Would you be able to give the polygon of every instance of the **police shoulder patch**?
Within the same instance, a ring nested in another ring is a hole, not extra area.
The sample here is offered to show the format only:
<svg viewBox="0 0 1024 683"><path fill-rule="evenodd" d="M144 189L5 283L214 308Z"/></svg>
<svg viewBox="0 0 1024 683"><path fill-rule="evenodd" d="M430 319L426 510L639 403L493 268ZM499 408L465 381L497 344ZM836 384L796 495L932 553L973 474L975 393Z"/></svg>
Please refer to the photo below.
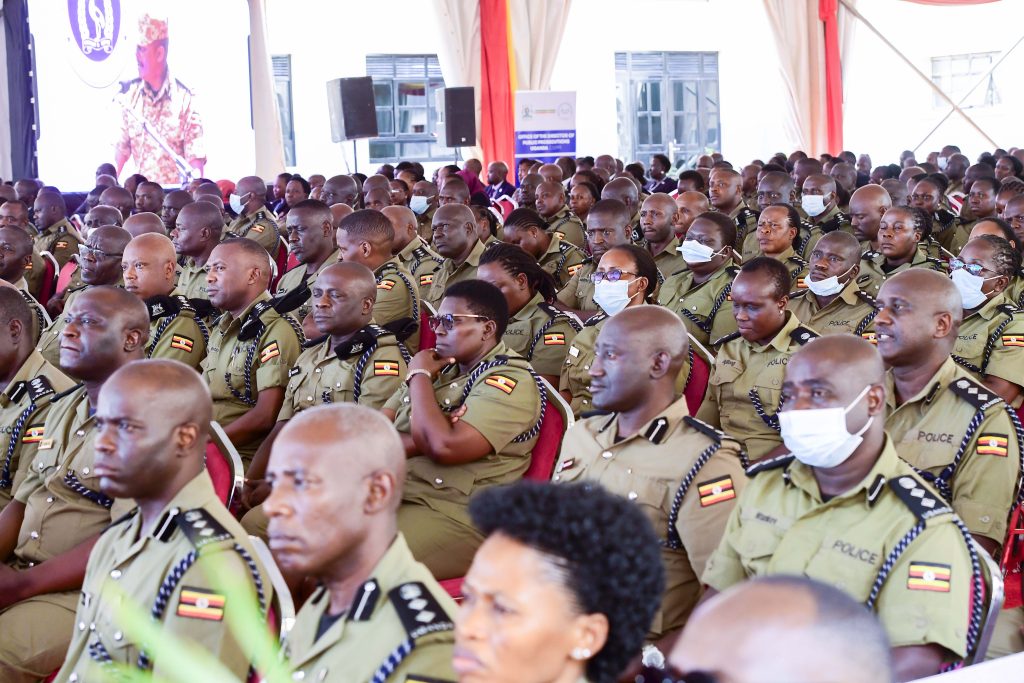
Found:
<svg viewBox="0 0 1024 683"><path fill-rule="evenodd" d="M907 586L908 590L918 590L949 593L951 589L951 565L911 560L908 570Z"/></svg>
<svg viewBox="0 0 1024 683"><path fill-rule="evenodd" d="M725 475L714 479L702 482L697 482L697 490L701 507L707 507L736 498L736 490L731 476Z"/></svg>
<svg viewBox="0 0 1024 683"><path fill-rule="evenodd" d="M720 443L725 434L721 431L706 423L692 416L688 415L684 417L684 421L687 425L703 434L714 441Z"/></svg>
<svg viewBox="0 0 1024 683"><path fill-rule="evenodd" d="M27 388L29 395L33 403L37 402L41 398L50 394L55 394L55 391L47 377L40 375L28 381Z"/></svg>
<svg viewBox="0 0 1024 683"><path fill-rule="evenodd" d="M453 621L422 582L408 582L389 591L388 596L397 613L409 639L414 641L431 633L450 631L454 629Z"/></svg>
<svg viewBox="0 0 1024 683"><path fill-rule="evenodd" d="M981 410L998 403L1002 401L1000 397L983 385L967 377L961 377L952 381L948 386L951 391L977 409Z"/></svg>
<svg viewBox="0 0 1024 683"><path fill-rule="evenodd" d="M209 512L202 508L195 508L177 516L175 520L182 531L192 544L198 549L210 544L230 539L231 535Z"/></svg>
<svg viewBox="0 0 1024 683"><path fill-rule="evenodd" d="M740 338L741 337L741 333L737 331L719 338L713 341L712 342L712 346L718 346Z"/></svg>
<svg viewBox="0 0 1024 683"><path fill-rule="evenodd" d="M601 323L608 318L608 315L604 313L600 313L593 316L584 322L584 327L592 327L596 326Z"/></svg>
<svg viewBox="0 0 1024 683"><path fill-rule="evenodd" d="M803 326L798 326L790 333L790 337L796 344L803 345L820 336L812 330Z"/></svg>
<svg viewBox="0 0 1024 683"><path fill-rule="evenodd" d="M745 472L748 477L752 477L762 472L786 467L795 459L794 455L789 453L760 461L748 467Z"/></svg>
<svg viewBox="0 0 1024 683"><path fill-rule="evenodd" d="M924 484L913 475L903 475L889 480L889 486L912 513L921 521L937 515L951 512L950 508L939 498L926 488Z"/></svg>

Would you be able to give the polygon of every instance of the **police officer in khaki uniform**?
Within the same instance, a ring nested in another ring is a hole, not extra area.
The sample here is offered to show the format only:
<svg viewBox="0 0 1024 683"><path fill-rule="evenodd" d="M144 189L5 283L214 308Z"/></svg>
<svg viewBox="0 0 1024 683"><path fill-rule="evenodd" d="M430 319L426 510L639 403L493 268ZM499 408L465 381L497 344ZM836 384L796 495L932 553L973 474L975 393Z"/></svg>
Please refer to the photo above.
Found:
<svg viewBox="0 0 1024 683"><path fill-rule="evenodd" d="M744 484L744 458L736 441L688 415L685 398L677 398L675 380L687 359L687 336L681 321L668 311L652 305L629 308L609 320L597 338L597 355L590 370L594 408L611 413L583 419L565 434L553 482L593 481L639 504L663 540L662 557L666 574L666 585L661 607L650 628L649 639L656 640L669 636L682 627L701 594L700 578L708 557L720 541L728 516Z"/></svg>
<svg viewBox="0 0 1024 683"><path fill-rule="evenodd" d="M1019 269L1020 256L1010 243L1000 237L982 235L969 241L958 256L950 262L952 281L959 291L964 304L963 317L952 354L954 360L1011 406L1018 409L1024 400L1024 377L1024 320L1018 317L1015 303L1006 296L1006 288Z"/></svg>
<svg viewBox="0 0 1024 683"><path fill-rule="evenodd" d="M433 274L444 261L417 232L416 215L406 206L388 206L381 211L391 222L394 232L392 249L399 262L413 277L413 282L416 286L418 295L422 299L429 289Z"/></svg>
<svg viewBox="0 0 1024 683"><path fill-rule="evenodd" d="M799 205L793 204L797 194L793 184L793 180L788 174L776 171L765 173L759 182L757 194L757 213L772 205L794 206L800 220L797 236L793 244L794 250L800 258L806 259L809 253L813 237L820 237L820 231L815 231L814 226L806 217ZM741 258L744 262L761 253L756 228L756 214L755 212L752 228L747 231L740 250Z"/></svg>
<svg viewBox="0 0 1024 683"><path fill-rule="evenodd" d="M502 291L508 305L510 316L502 340L508 348L528 361L536 372L554 386L558 384L560 374L567 352L580 328L575 319L551 305L557 294L553 281L532 256L517 246L501 243L488 249L481 257L478 278L492 284Z"/></svg>
<svg viewBox="0 0 1024 683"><path fill-rule="evenodd" d="M17 228L28 237L32 245L29 265L25 269L23 274L28 284L27 289L35 296L39 294L42 286L45 266L43 258L34 245L35 237L39 234L37 229L28 221L28 207L22 202L15 200L9 200L0 205L0 227L7 228Z"/></svg>
<svg viewBox="0 0 1024 683"><path fill-rule="evenodd" d="M965 657L976 642L978 624L971 607L980 611L983 597L970 589L978 559L966 530L941 499L897 454L899 445L885 434L886 391L883 365L869 344L850 335L832 335L812 342L792 357L785 373L782 427L788 453L752 466L747 472L751 477L729 519L722 542L712 556L701 580L713 591L722 591L748 578L774 574L804 575L836 586L873 611L889 633L897 680L911 680L937 673L946 663ZM829 408L844 411L826 435L820 427Z"/></svg>
<svg viewBox="0 0 1024 683"><path fill-rule="evenodd" d="M355 212L342 220L337 231L337 237L341 261L362 264L373 272L377 285L376 301L373 307L374 322L398 335L413 354L419 349L420 332L421 302L412 274L407 270L397 256L392 256L394 235L392 223L379 211L366 209Z"/></svg>
<svg viewBox="0 0 1024 683"><path fill-rule="evenodd" d="M602 199L595 203L588 214L588 221L586 232L590 255L558 294L558 302L584 319L599 311L599 306L594 300L594 284L591 278L605 252L612 247L631 243L631 231L629 211L625 204L615 199Z"/></svg>
<svg viewBox="0 0 1024 683"><path fill-rule="evenodd" d="M239 599L226 600L223 573L230 573L238 594L266 615L274 595L270 581L241 526L219 500L204 465L212 409L209 392L201 377L184 365L167 359L135 362L116 372L101 390L95 418L95 469L99 470L101 495L134 503L138 507L104 531L90 554L67 656L55 680L65 683L89 680L115 665L152 672L157 677L175 664L157 656L126 632L118 610L125 597L149 612L162 631L210 654L239 680L248 674L254 644L242 642L230 622L233 613L246 614ZM123 424L128 423L152 438L125 439Z"/></svg>
<svg viewBox="0 0 1024 683"><path fill-rule="evenodd" d="M320 335L308 344L291 369L283 403L273 429L258 449L247 472L247 479L243 492L243 502L251 509L243 519L243 526L251 533L265 537L267 517L259 505L268 492L265 482L266 465L275 439L287 421L304 410L323 404L352 402L378 409L398 390L407 370L408 352L393 334L373 323L375 297L378 293L372 273L360 264L344 262L330 265L319 275L313 287L312 316Z"/></svg>
<svg viewBox="0 0 1024 683"><path fill-rule="evenodd" d="M547 223L547 232L551 235L582 249L585 242L584 226L582 221L570 211L566 203L565 187L560 182L544 181L536 189L536 210Z"/></svg>
<svg viewBox="0 0 1024 683"><path fill-rule="evenodd" d="M898 273L911 269L921 268L945 273L945 263L939 260L929 257L921 243L927 227L922 213L909 207L893 207L885 212L880 221L877 236L878 250L869 250L862 255L861 274L857 280L859 287L875 297L883 283Z"/></svg>
<svg viewBox="0 0 1024 683"><path fill-rule="evenodd" d="M419 351L410 364L404 387L385 404L384 413L393 417L409 460L403 502L398 514L399 528L406 536L413 554L439 579L463 576L482 538L470 523L466 507L473 492L485 487L513 482L521 477L529 466L529 457L538 436L545 397L540 381L525 360L510 351L500 340L508 321L507 305L500 291L488 283L473 279L453 284L445 295L436 318L431 321L437 336L436 349Z"/></svg>
<svg viewBox="0 0 1024 683"><path fill-rule="evenodd" d="M547 231L545 222L537 211L523 208L512 211L503 224L502 237L504 242L518 246L535 258L543 269L553 277L557 288L562 289L575 273L580 270L587 256L582 250L564 239Z"/></svg>
<svg viewBox="0 0 1024 683"><path fill-rule="evenodd" d="M0 367L5 368L0 395L0 510L8 504L27 473L39 443L45 438L44 424L53 396L74 387L74 382L35 351L30 330L34 317L28 305L14 288L0 286Z"/></svg>
<svg viewBox="0 0 1024 683"><path fill-rule="evenodd" d="M668 194L654 193L644 200L640 212L640 227L643 234L643 245L651 252L659 271L659 284L671 275L686 267L686 263L679 251L680 242L675 236L674 231L677 209L675 201Z"/></svg>
<svg viewBox="0 0 1024 683"><path fill-rule="evenodd" d="M335 405L313 408L292 419L274 445L268 472L275 485L265 504L270 519L269 530L276 561L286 574L315 577L321 584L300 611L282 646L295 680L316 681L333 680L444 683L455 680L452 664L454 604L424 565L415 560L395 516L405 480L405 454L395 429L376 411L361 406ZM316 489L321 486L333 494L324 497ZM351 557L361 557L359 564L347 561Z"/></svg>
<svg viewBox="0 0 1024 683"><path fill-rule="evenodd" d="M799 232L799 217L794 207L783 205L765 207L757 219L756 237L759 248L759 255L768 256L777 260L785 265L793 283L794 289L802 289L807 287L803 280L807 273L808 262L797 255L794 248L794 242Z"/></svg>
<svg viewBox="0 0 1024 683"><path fill-rule="evenodd" d="M29 293L29 285L26 279L27 268L31 263L33 253L32 240L23 230L11 227L0 227L0 279L19 291L32 312L30 335L34 344L39 342L42 331L52 322L45 308Z"/></svg>
<svg viewBox="0 0 1024 683"><path fill-rule="evenodd" d="M209 302L206 277L206 265L214 248L222 241L224 223L219 210L208 202L197 202L184 206L178 214L176 228L169 234L179 256L180 268L177 288L192 304L207 322L218 313Z"/></svg>
<svg viewBox="0 0 1024 683"><path fill-rule="evenodd" d="M222 426L247 465L262 440L272 429L283 402L289 371L299 354L304 338L298 323L289 316L277 313L266 290L270 277L270 263L264 251L255 248L258 244L245 238L233 238L223 242L214 249L208 262L208 291L212 305L224 311L211 331L207 358L203 361L202 370L212 394L214 417Z"/></svg>
<svg viewBox="0 0 1024 683"><path fill-rule="evenodd" d="M281 313L289 313L298 321L304 321L310 310L310 287L325 267L339 260L339 252L336 245L332 216L329 207L318 200L308 199L297 203L288 211L285 228L289 251L300 264L283 274L278 282L275 298L275 308Z"/></svg>
<svg viewBox="0 0 1024 683"><path fill-rule="evenodd" d="M34 206L35 224L38 231L34 238L34 247L36 252L48 251L56 258L60 267L64 266L72 256L77 254L79 245L87 241L66 218L66 207L62 194L53 190L41 190L36 198Z"/></svg>
<svg viewBox="0 0 1024 683"><path fill-rule="evenodd" d="M255 241L265 248L272 258L276 257L279 246L280 235L278 226L271 213L265 206L266 188L265 181L257 176L246 176L238 181L235 192L240 205L236 211L239 217L227 227L228 231L239 237L244 237Z"/></svg>
<svg viewBox="0 0 1024 683"><path fill-rule="evenodd" d="M877 313L874 298L859 289L856 279L859 270L860 246L855 237L843 230L836 230L824 235L816 244L811 253L810 272L805 281L807 288L791 293L788 308L802 321L824 335L840 333L851 333L872 340L871 323Z"/></svg>
<svg viewBox="0 0 1024 683"><path fill-rule="evenodd" d="M813 237L807 246L808 250L813 249L814 243L823 236L837 230L842 230L851 234L853 229L847 216L838 206L838 195L836 182L834 178L828 175L818 174L812 174L805 179L802 187L801 198L801 206L808 216L808 220L812 226Z"/></svg>
<svg viewBox="0 0 1024 683"><path fill-rule="evenodd" d="M957 254L962 246L966 241L966 236L960 228L960 224L957 216L946 208L943 203L943 187L939 179L931 176L919 180L913 187L909 200L911 205L925 211L932 219L931 236L943 249L952 254Z"/></svg>
<svg viewBox="0 0 1024 683"><path fill-rule="evenodd" d="M209 336L207 328L187 299L175 287L175 250L171 241L162 234L146 233L135 238L125 247L122 263L123 276L126 290L136 295L146 303L150 314L150 335L146 350L147 357L177 360L197 370L206 354L206 346Z"/></svg>
<svg viewBox="0 0 1024 683"><path fill-rule="evenodd" d="M93 539L134 505L129 501L116 501L101 492L93 445L95 422L93 415L101 385L119 368L143 357L149 326L146 308L138 298L119 288L103 286L90 289L75 299L67 310L61 351L62 369L85 382L79 387L54 396L43 429L44 437L37 445L37 452L25 478L0 516L0 546L14 550L3 560L15 571L2 574L0 589L6 607L0 614L0 679L14 683L41 680L59 667L72 636L74 611L81 598L79 589Z"/></svg>
<svg viewBox="0 0 1024 683"><path fill-rule="evenodd" d="M123 284L122 279L121 260L126 247L132 236L122 228L111 226L105 226L92 231L85 244L80 245L79 271L84 285L76 289L67 291L64 297L64 310L68 310L75 299L90 288L95 286ZM59 365L62 332L66 324L65 316L58 316L43 332L37 349L52 365Z"/></svg>
<svg viewBox="0 0 1024 683"><path fill-rule="evenodd" d="M1021 453L1016 422L1010 409L994 392L982 385L950 358L961 322L962 299L950 279L924 269L911 269L888 280L878 295L879 312L874 321L879 352L889 368L887 376L890 411L885 426L901 458L916 468L941 492L981 545L994 554L1005 538L1009 511L1017 498Z"/></svg>
<svg viewBox="0 0 1024 683"><path fill-rule="evenodd" d="M625 205L629 218L628 222L630 239L633 242L639 242L642 238L639 224L640 220L639 214L641 205L646 196L642 195L639 182L630 174L623 173L615 176L601 188L601 200L614 199L621 202Z"/></svg>
<svg viewBox="0 0 1024 683"><path fill-rule="evenodd" d="M788 271L779 261L766 257L758 257L744 265L735 280L732 288L733 312L739 331L713 343L719 350L703 403L697 413L697 418L740 439L751 460L761 459L781 444L777 413L780 404L782 380L789 358L803 345L818 336L815 331L803 325L797 316L786 310L791 283Z"/></svg>
<svg viewBox="0 0 1024 683"><path fill-rule="evenodd" d="M658 293L658 303L676 312L685 324L688 333L705 347L711 348L711 341L723 338L736 331L735 319L732 314L731 290L733 279L738 271L732 264L735 223L722 213L706 212L694 219L682 244L681 253L685 267L667 276Z"/></svg>
<svg viewBox="0 0 1024 683"><path fill-rule="evenodd" d="M745 205L742 194L742 177L740 173L728 168L715 168L709 177L709 185L708 192L710 203L713 209L727 216L736 223L736 235L734 245L737 250L741 250L748 235L756 229L757 225L758 214Z"/></svg>
<svg viewBox="0 0 1024 683"><path fill-rule="evenodd" d="M419 235L428 242L433 242L433 217L438 208L439 196L438 187L430 181L420 180L413 184L409 207L417 215L418 229Z"/></svg>
<svg viewBox="0 0 1024 683"><path fill-rule="evenodd" d="M433 246L444 259L437 271L430 277L430 288L422 299L436 309L449 285L465 280L475 278L480 257L485 249L479 240L476 231L476 221L472 211L467 205L451 204L440 208L434 214L432 227L433 233ZM424 284L421 279L421 291Z"/></svg>

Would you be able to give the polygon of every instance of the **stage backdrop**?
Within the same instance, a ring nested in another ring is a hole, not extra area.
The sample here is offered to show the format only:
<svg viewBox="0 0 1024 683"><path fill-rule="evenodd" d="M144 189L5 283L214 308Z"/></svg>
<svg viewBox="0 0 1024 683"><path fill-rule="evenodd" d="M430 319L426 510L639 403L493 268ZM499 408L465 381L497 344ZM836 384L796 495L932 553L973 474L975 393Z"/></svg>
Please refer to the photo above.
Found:
<svg viewBox="0 0 1024 683"><path fill-rule="evenodd" d="M237 179L252 172L254 162L249 69L249 12L246 0L177 0L173 2L144 2L140 0L29 0L29 23L34 43L38 98L38 166L41 179L66 191L92 189L96 167L102 162L122 163L120 180L137 171L167 186L178 185L184 172L200 171L204 177Z"/></svg>

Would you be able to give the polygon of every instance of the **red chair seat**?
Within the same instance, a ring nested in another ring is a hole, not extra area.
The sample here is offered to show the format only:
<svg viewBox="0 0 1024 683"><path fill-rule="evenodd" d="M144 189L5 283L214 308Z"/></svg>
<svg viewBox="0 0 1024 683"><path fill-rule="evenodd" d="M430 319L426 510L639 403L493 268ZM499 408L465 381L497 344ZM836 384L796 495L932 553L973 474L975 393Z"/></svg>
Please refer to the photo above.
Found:
<svg viewBox="0 0 1024 683"><path fill-rule="evenodd" d="M566 429L564 419L550 398L546 405L539 434L531 455L531 462L523 477L527 480L546 482L550 480L559 454L561 441Z"/></svg>
<svg viewBox="0 0 1024 683"><path fill-rule="evenodd" d="M433 349L436 344L436 336L434 331L427 323L427 319L433 313L425 306L421 306L420 315L420 349Z"/></svg>
<svg viewBox="0 0 1024 683"><path fill-rule="evenodd" d="M234 473L231 466L229 457L222 452L215 442L211 441L207 442L206 457L206 468L212 481L217 496L226 507L229 503L234 485Z"/></svg>
<svg viewBox="0 0 1024 683"><path fill-rule="evenodd" d="M696 414L702 403L711 374L711 367L699 352L695 351L692 355L693 359L690 374L683 393L687 403L687 407L691 415Z"/></svg>
<svg viewBox="0 0 1024 683"><path fill-rule="evenodd" d="M55 295L61 295L71 282L74 275L78 268L77 262L73 259L67 262L60 270L57 280Z"/></svg>
<svg viewBox="0 0 1024 683"><path fill-rule="evenodd" d="M462 577L439 581L441 586L455 601L461 601L463 597L461 590L464 578Z"/></svg>
<svg viewBox="0 0 1024 683"><path fill-rule="evenodd" d="M280 279L288 269L289 255L289 251L286 242L279 237L277 251L275 255L275 262L277 269L276 275L272 279L269 289L269 291L274 292Z"/></svg>
<svg viewBox="0 0 1024 683"><path fill-rule="evenodd" d="M58 283L58 264L55 258L48 251L43 251L40 255L43 262L44 271L40 281L37 300L44 307L56 292Z"/></svg>

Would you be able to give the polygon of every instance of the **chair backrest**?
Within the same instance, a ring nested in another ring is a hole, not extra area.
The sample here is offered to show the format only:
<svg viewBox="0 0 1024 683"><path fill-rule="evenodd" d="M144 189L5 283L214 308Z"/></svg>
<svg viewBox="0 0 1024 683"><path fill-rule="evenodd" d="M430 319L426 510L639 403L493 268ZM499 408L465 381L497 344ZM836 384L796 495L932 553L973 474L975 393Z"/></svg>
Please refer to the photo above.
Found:
<svg viewBox="0 0 1024 683"><path fill-rule="evenodd" d="M420 349L431 349L435 347L436 341L436 335L433 329L428 325L427 320L429 316L437 314L435 310L427 301L421 301L420 314Z"/></svg>
<svg viewBox="0 0 1024 683"><path fill-rule="evenodd" d="M56 287L54 295L60 295L66 290L78 268L78 264L75 259L71 259L60 268L56 283Z"/></svg>
<svg viewBox="0 0 1024 683"><path fill-rule="evenodd" d="M539 435L532 451L530 464L523 476L524 479L535 481L549 481L557 461L563 436L575 423L571 408L552 385L542 378L542 382L547 395L547 403L543 416Z"/></svg>
<svg viewBox="0 0 1024 683"><path fill-rule="evenodd" d="M1024 506L1020 505L1014 507L1010 517L1007 536L1003 544L1003 552L1000 564L1001 573L1004 578L1004 609L1015 609L1024 606Z"/></svg>
<svg viewBox="0 0 1024 683"><path fill-rule="evenodd" d="M280 279L286 271L287 267L289 252L287 244L283 238L279 237L277 248L272 264L272 276L269 288L269 291L274 292Z"/></svg>
<svg viewBox="0 0 1024 683"><path fill-rule="evenodd" d="M240 455L220 425L215 421L210 422L210 436L207 446L206 466L218 496L229 510L235 502L244 484L244 469Z"/></svg>
<svg viewBox="0 0 1024 683"><path fill-rule="evenodd" d="M289 250L287 254L286 264L284 273L292 269L300 265L300 263L295 255Z"/></svg>
<svg viewBox="0 0 1024 683"><path fill-rule="evenodd" d="M43 263L44 271L39 281L39 289L37 299L44 308L52 296L56 293L58 286L58 276L60 269L58 262L52 254L48 251L43 251L39 253ZM72 276L69 274L68 279Z"/></svg>
<svg viewBox="0 0 1024 683"><path fill-rule="evenodd" d="M268 614L268 625L277 632L279 639L283 639L293 627L295 622L296 612L290 589L283 575L277 565L271 552L263 540L255 536L248 536L259 559L272 583L274 591L274 599Z"/></svg>
<svg viewBox="0 0 1024 683"><path fill-rule="evenodd" d="M968 653L964 660L965 666L983 662L995 629L998 616L1003 607L1004 597L1004 583L999 567L984 548L982 548L972 537L971 542L978 557L981 568L985 593L984 598L982 620L978 632L978 637L973 651ZM971 595L973 599L973 582Z"/></svg>
<svg viewBox="0 0 1024 683"><path fill-rule="evenodd" d="M713 357L706 348L690 335L688 335L693 359L689 377L683 392L690 414L694 416L701 405L712 373L714 362Z"/></svg>
<svg viewBox="0 0 1024 683"><path fill-rule="evenodd" d="M460 602L464 597L461 591L464 577L460 577L438 581L441 586L455 602Z"/></svg>

